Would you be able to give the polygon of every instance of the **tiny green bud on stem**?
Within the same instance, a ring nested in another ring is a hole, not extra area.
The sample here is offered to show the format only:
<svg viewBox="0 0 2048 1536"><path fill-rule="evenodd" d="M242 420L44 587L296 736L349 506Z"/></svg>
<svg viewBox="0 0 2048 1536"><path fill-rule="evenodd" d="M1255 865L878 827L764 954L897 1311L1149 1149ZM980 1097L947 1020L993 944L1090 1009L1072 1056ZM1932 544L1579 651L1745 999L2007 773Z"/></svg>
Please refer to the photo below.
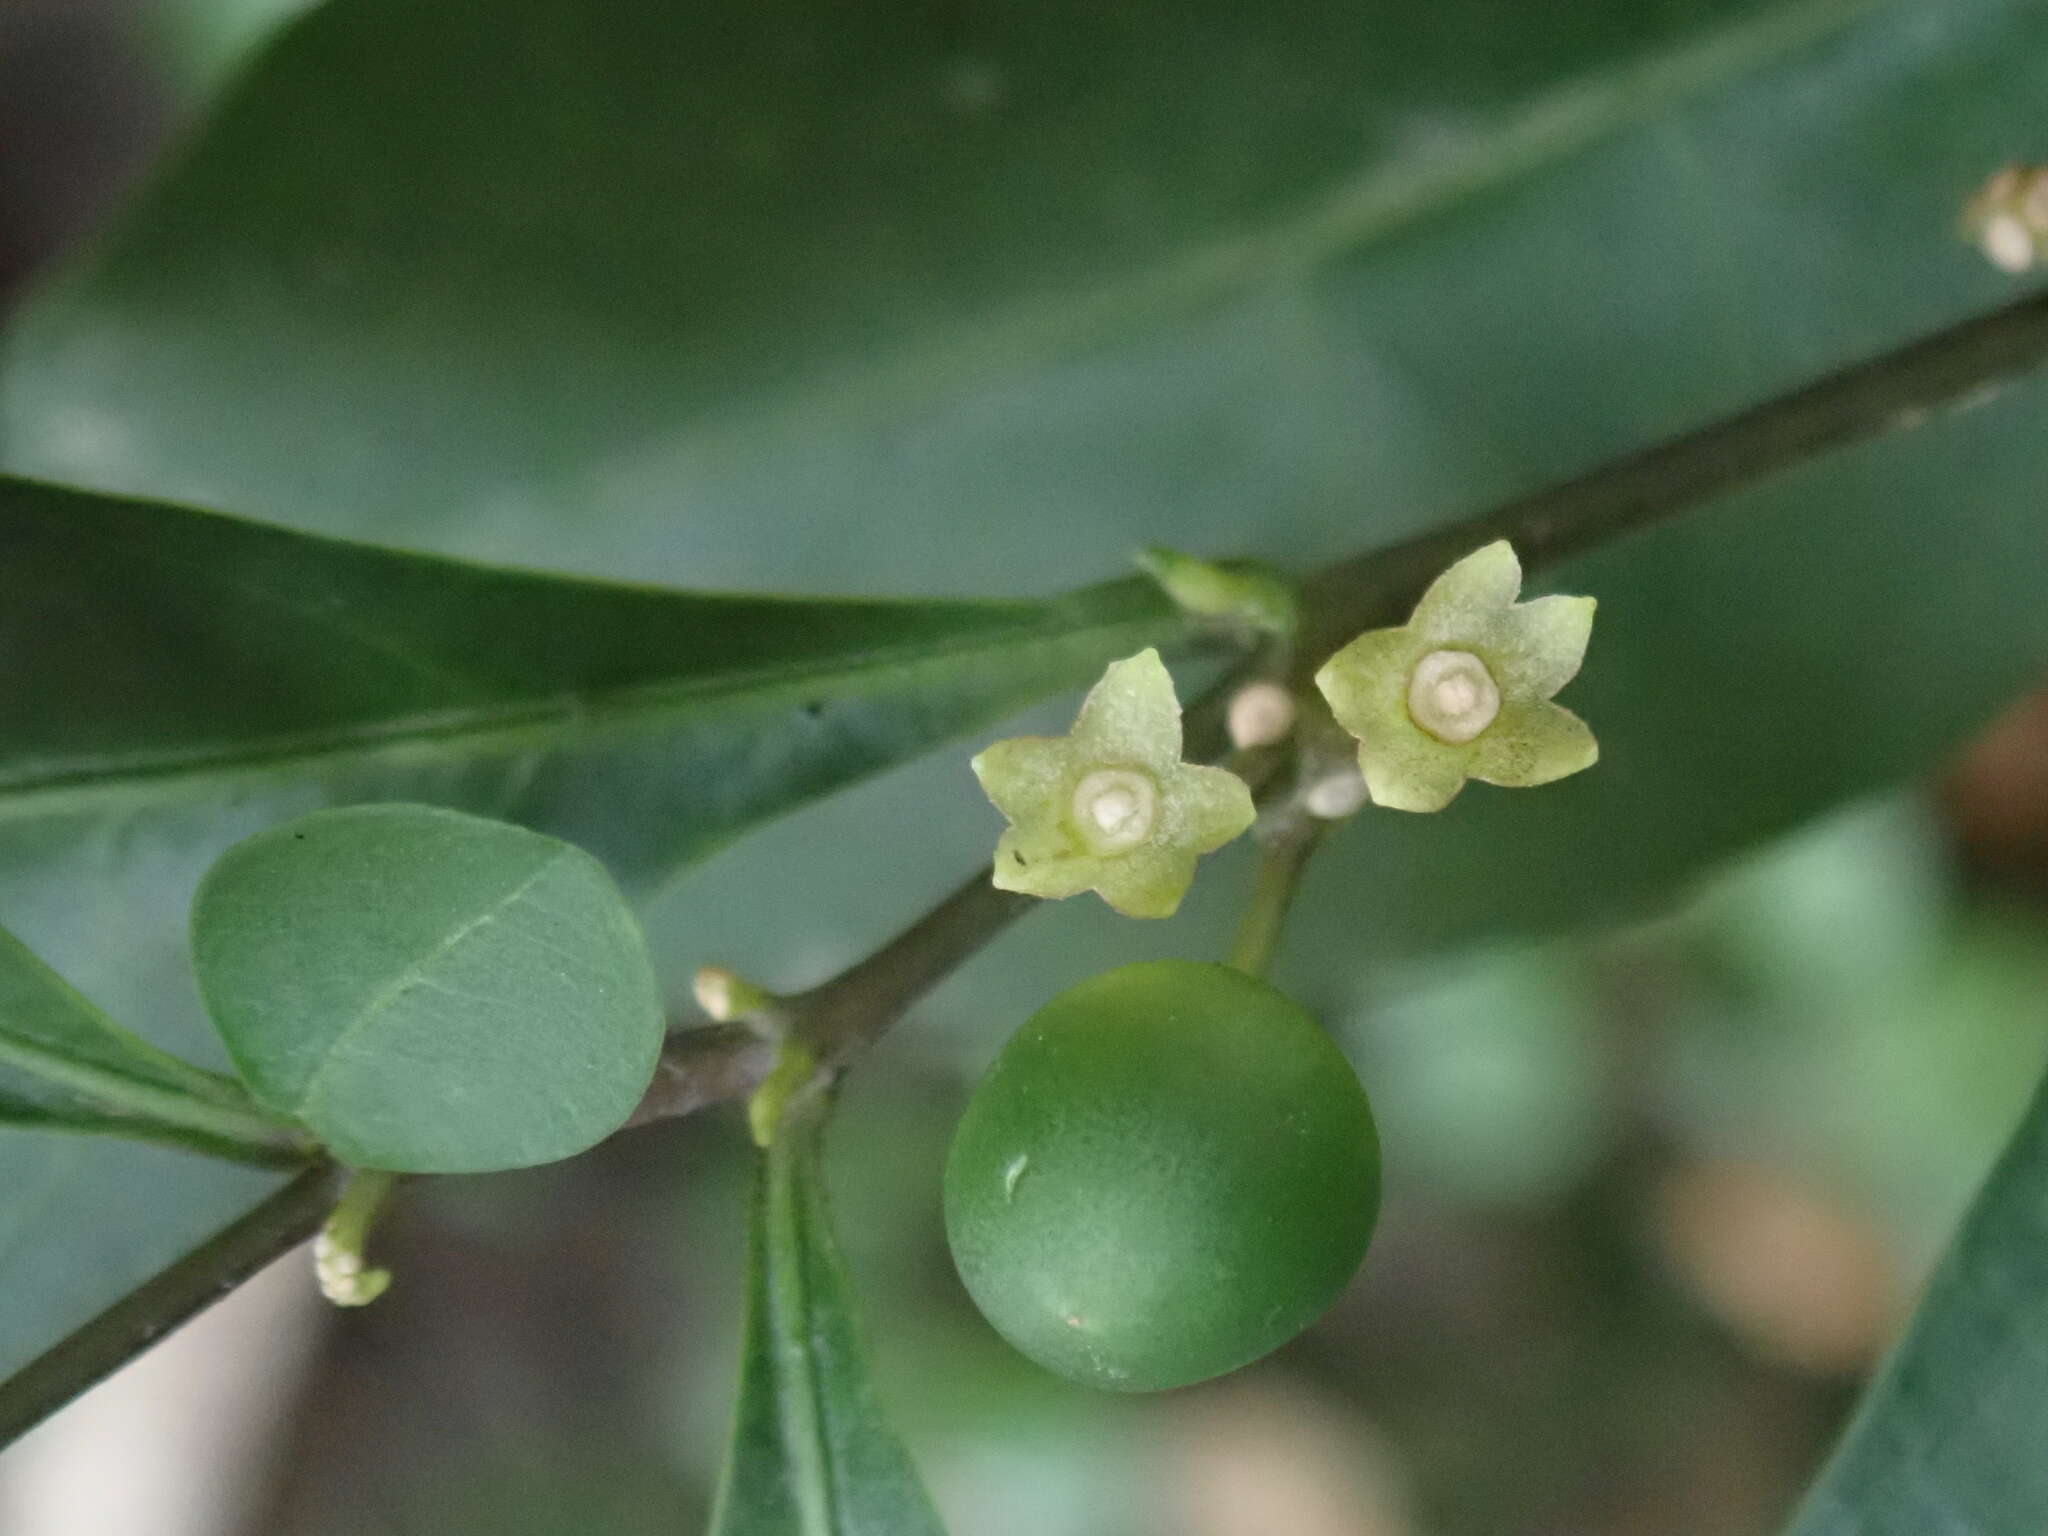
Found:
<svg viewBox="0 0 2048 1536"><path fill-rule="evenodd" d="M692 986L695 999L706 1015L715 1022L724 1023L767 1011L774 1002L774 996L727 968L708 965L699 968L693 976Z"/></svg>
<svg viewBox="0 0 2048 1536"><path fill-rule="evenodd" d="M1358 812L1367 801L1368 791L1363 777L1354 767L1346 766L1329 773L1311 783L1303 792L1301 803L1309 814L1321 820L1341 820Z"/></svg>
<svg viewBox="0 0 2048 1536"><path fill-rule="evenodd" d="M1266 634L1291 635L1298 621L1298 604L1291 585L1277 573L1251 562L1211 563L1162 546L1150 546L1138 553L1138 563L1181 608L1200 617L1235 623Z"/></svg>

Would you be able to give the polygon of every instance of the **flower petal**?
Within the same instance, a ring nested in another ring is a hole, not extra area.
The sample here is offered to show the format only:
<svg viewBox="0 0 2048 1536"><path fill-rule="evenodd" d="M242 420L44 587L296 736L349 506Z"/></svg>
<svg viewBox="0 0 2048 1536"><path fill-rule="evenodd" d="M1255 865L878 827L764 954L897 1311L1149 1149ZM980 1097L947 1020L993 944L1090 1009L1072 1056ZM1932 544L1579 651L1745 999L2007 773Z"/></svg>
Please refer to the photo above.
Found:
<svg viewBox="0 0 2048 1536"><path fill-rule="evenodd" d="M1111 861L1074 848L1058 831L1035 824L1008 830L999 838L993 862L992 883L999 889L1061 900L1094 887Z"/></svg>
<svg viewBox="0 0 2048 1536"><path fill-rule="evenodd" d="M1070 737L1081 754L1097 761L1142 764L1160 773L1180 761L1183 741L1181 713L1172 679L1155 649L1149 648L1129 658L1110 664L1082 704Z"/></svg>
<svg viewBox="0 0 2048 1536"><path fill-rule="evenodd" d="M1073 776L1070 745L1066 738L1018 737L995 741L972 759L970 764L989 799L1012 823L1057 819L1064 815Z"/></svg>
<svg viewBox="0 0 2048 1536"><path fill-rule="evenodd" d="M1383 807L1414 812L1434 812L1447 806L1463 786L1474 747L1447 745L1410 724L1402 731L1374 731L1361 740L1358 764L1373 802Z"/></svg>
<svg viewBox="0 0 2048 1536"><path fill-rule="evenodd" d="M1593 733L1580 718L1559 705L1542 701L1518 701L1505 707L1494 725L1474 743L1471 776L1496 785L1526 787L1549 783L1592 766L1600 754Z"/></svg>
<svg viewBox="0 0 2048 1536"><path fill-rule="evenodd" d="M1415 728L1407 713L1406 696L1413 667L1427 648L1406 626L1364 632L1330 657L1314 676L1338 723L1353 736L1363 739L1369 734Z"/></svg>
<svg viewBox="0 0 2048 1536"><path fill-rule="evenodd" d="M1098 861L1103 865L1093 885L1104 901L1123 916L1138 918L1160 918L1172 916L1196 876L1196 854L1178 846L1139 849L1118 859Z"/></svg>
<svg viewBox="0 0 2048 1536"><path fill-rule="evenodd" d="M1171 774L1163 787L1164 824L1160 832L1164 839L1198 854L1211 852L1243 833L1252 825L1257 814L1248 785L1234 773L1214 767L1187 765Z"/></svg>
<svg viewBox="0 0 2048 1536"><path fill-rule="evenodd" d="M1511 605L1520 590L1522 575L1518 558L1507 540L1496 540L1455 563L1435 579L1416 606L1409 627L1428 649L1449 646L1467 648L1493 634L1499 615Z"/></svg>
<svg viewBox="0 0 2048 1536"><path fill-rule="evenodd" d="M1549 699L1576 675L1583 661L1597 604L1593 597L1549 596L1512 606L1499 620L1487 658L1502 689L1513 698L1529 700Z"/></svg>

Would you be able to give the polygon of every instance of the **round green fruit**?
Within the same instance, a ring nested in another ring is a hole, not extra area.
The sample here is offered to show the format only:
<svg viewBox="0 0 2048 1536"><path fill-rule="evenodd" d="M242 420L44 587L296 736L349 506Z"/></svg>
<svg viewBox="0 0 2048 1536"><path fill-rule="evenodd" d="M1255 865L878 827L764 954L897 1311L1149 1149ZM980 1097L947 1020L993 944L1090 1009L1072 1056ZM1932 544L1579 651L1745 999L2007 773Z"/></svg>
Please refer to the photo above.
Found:
<svg viewBox="0 0 2048 1536"><path fill-rule="evenodd" d="M1367 1099L1344 1056L1309 1013L1263 982L1225 966L1172 961L1129 965L1085 981L1049 1002L1009 1042L975 1093L957 1130L944 1175L947 1237L963 1280L987 1319L1020 1351L1058 1374L1094 1387L1141 1392L1183 1385L1241 1367L1293 1337L1329 1306L1357 1267L1369 1240L1378 1204L1379 1148Z"/></svg>

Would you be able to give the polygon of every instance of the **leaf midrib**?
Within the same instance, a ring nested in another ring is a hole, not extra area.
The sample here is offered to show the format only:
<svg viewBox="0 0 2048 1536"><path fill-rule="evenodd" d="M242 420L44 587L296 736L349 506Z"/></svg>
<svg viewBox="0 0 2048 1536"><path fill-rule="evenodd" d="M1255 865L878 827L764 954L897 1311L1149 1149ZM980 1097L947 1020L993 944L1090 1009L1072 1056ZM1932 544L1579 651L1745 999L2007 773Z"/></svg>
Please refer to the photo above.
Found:
<svg viewBox="0 0 2048 1536"><path fill-rule="evenodd" d="M552 741L580 723L608 735L652 729L668 715L688 713L740 694L764 704L785 693L800 693L852 679L943 665L977 653L999 655L1035 639L1078 646L1129 630L1137 639L1187 629L1184 618L1156 614L1067 629L1048 619L949 642L916 643L865 650L854 664L832 659L804 665L769 664L702 678L676 678L556 694L529 701L467 706L401 715L323 730L268 736L247 747L197 747L179 752L156 750L101 759L89 766L0 775L0 819L44 812L51 797L88 796L169 781L200 780L295 769L311 764L414 747L433 747L459 755L482 755L514 751L535 736Z"/></svg>
<svg viewBox="0 0 2048 1536"><path fill-rule="evenodd" d="M553 869L572 855L573 849L556 848L494 903L457 923L433 945L386 982L328 1042L317 1065L303 1083L290 1113L303 1120L324 1081L349 1044L410 991L425 981L427 970L476 932L500 918Z"/></svg>
<svg viewBox="0 0 2048 1536"><path fill-rule="evenodd" d="M22 1036L0 1032L0 1067L16 1070L86 1102L102 1114L118 1119L125 1117L257 1143L275 1139L292 1128L245 1100L237 1104L218 1097L211 1099L75 1056ZM59 1109L49 1113L61 1118Z"/></svg>
<svg viewBox="0 0 2048 1536"><path fill-rule="evenodd" d="M1047 362L1164 316L1195 312L1263 282L1313 270L1513 181L1526 178L1664 112L1728 86L1840 31L1893 0L1803 0L1725 24L1698 41L1594 70L1527 99L1496 125L1421 167L1405 164L1364 172L1256 230L1222 235L1132 275L1032 303L899 351L892 359L841 368L763 409L742 408L683 436L700 447L761 432L801 437L813 432L818 415L862 419L947 397L1021 363Z"/></svg>

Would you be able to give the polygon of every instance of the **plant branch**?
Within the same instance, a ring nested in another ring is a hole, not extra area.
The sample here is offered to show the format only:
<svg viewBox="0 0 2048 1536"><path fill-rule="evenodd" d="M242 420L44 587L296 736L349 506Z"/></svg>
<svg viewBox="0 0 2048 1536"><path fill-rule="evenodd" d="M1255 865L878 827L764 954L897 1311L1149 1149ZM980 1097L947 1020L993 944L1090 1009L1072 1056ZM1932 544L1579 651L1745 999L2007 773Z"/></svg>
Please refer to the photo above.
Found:
<svg viewBox="0 0 2048 1536"><path fill-rule="evenodd" d="M1731 416L1479 515L1327 566L1304 583L1304 655L1323 656L1359 631L1399 621L1427 583L1457 558L1497 538L1511 539L1526 571L1544 567L1663 522L1704 502L1772 477L1830 451L1920 426L1938 412L1980 406L2048 358L2048 293L2036 293Z"/></svg>
<svg viewBox="0 0 2048 1536"><path fill-rule="evenodd" d="M1978 405L2048 358L2048 293L2040 293L1856 365L1748 410L1463 521L1328 565L1304 584L1300 656L1321 657L1360 631L1400 620L1431 578L1458 557L1495 538L1509 538L1530 570L1625 537L1833 450L1919 426L1938 411ZM995 890L979 870L911 927L838 976L786 1003L795 1029L824 1065L839 1066L882 1035L918 998L1030 908L1035 901ZM754 1038L683 1028L670 1035L663 1073L634 1123L693 1110L750 1093L773 1062ZM1232 677L1188 714L1189 757L1210 758L1220 753L1222 709L1238 678Z"/></svg>
<svg viewBox="0 0 2048 1536"><path fill-rule="evenodd" d="M1227 963L1255 977L1264 977L1278 948L1285 920L1306 867L1329 823L1298 812L1285 818L1264 845L1252 890Z"/></svg>
<svg viewBox="0 0 2048 1536"><path fill-rule="evenodd" d="M1319 657L1361 630L1398 620L1440 569L1481 543L1507 536L1530 570L1624 536L1837 448L1919 425L1938 409L1976 404L2048 357L2048 293L1971 320L1742 413L1471 519L1327 566L1304 585L1300 657ZM0 1385L0 1445L22 1432L318 1228L337 1197L336 1170L324 1162L310 1167L268 1200ZM993 888L982 868L904 932L840 975L781 1005L790 1025L824 1065L836 1069L880 1036L935 984L1037 903ZM775 1047L740 1025L672 1031L657 1077L630 1124L679 1115L748 1096L774 1065ZM1188 755L1206 761L1222 755L1224 706L1255 663L1248 661L1187 713ZM1257 791L1278 761L1271 752L1248 755L1240 770Z"/></svg>
<svg viewBox="0 0 2048 1536"><path fill-rule="evenodd" d="M739 1023L680 1027L670 1033L648 1090L626 1124L628 1128L656 1120L690 1114L704 1107L748 1097L774 1067L778 1053L776 1043Z"/></svg>
<svg viewBox="0 0 2048 1536"><path fill-rule="evenodd" d="M310 1166L248 1213L122 1299L0 1384L0 1446L20 1435L316 1231L338 1195L336 1166L323 1162Z"/></svg>
<svg viewBox="0 0 2048 1536"><path fill-rule="evenodd" d="M819 987L790 999L787 1005L796 1021L796 1034L825 1067L839 1066L879 1037L908 1007L1036 904L1039 898L996 889L985 870L976 872L915 923L872 954Z"/></svg>

